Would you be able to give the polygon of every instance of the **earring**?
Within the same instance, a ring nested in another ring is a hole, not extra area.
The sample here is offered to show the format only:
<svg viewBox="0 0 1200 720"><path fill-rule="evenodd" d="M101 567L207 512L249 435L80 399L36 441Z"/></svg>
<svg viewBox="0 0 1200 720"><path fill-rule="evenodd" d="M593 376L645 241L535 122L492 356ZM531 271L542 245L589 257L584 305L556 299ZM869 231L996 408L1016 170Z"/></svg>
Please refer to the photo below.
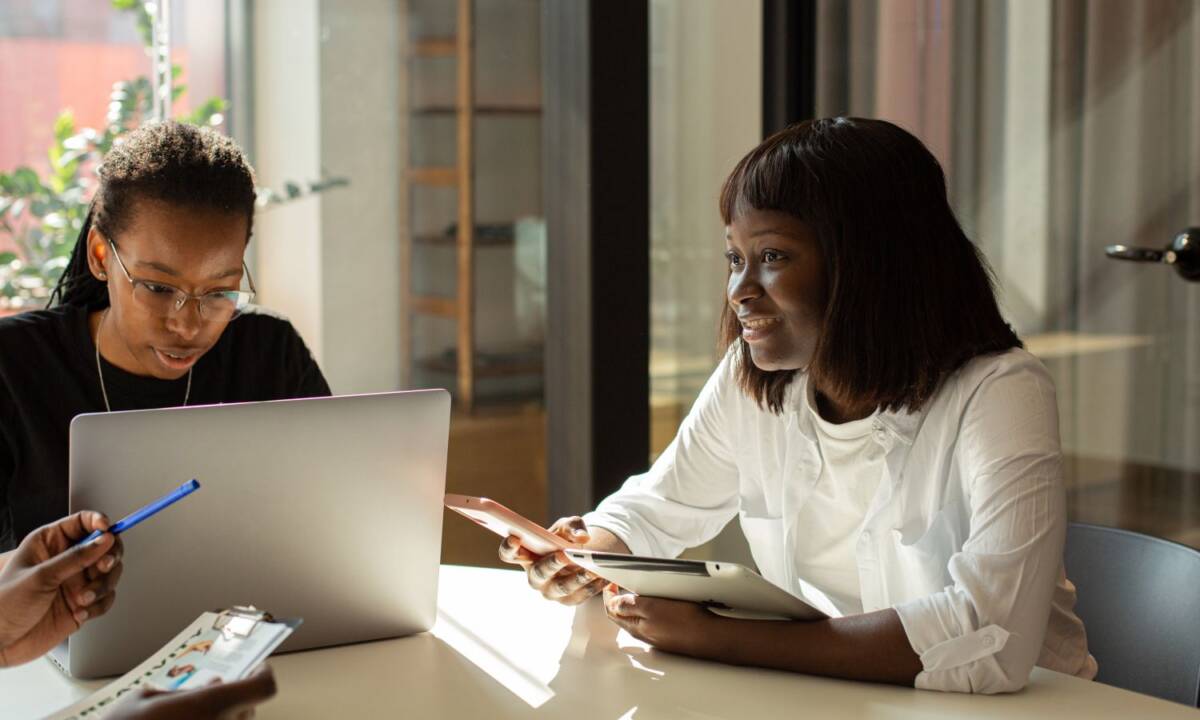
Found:
<svg viewBox="0 0 1200 720"><path fill-rule="evenodd" d="M106 273L99 273L98 278L103 281L107 280L107 276Z"/></svg>

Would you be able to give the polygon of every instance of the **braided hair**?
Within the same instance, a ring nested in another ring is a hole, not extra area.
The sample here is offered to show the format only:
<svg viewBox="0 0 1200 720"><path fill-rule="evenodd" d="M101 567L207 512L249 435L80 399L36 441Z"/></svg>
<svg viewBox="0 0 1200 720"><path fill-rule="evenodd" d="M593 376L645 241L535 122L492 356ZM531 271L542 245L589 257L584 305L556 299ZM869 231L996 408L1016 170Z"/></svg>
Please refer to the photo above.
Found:
<svg viewBox="0 0 1200 720"><path fill-rule="evenodd" d="M91 275L87 255L88 234L93 225L108 238L115 238L130 222L134 201L139 198L163 201L191 208L222 211L246 216L248 242L255 208L255 181L253 172L242 151L233 140L213 130L173 121L149 123L132 132L110 150L98 170L99 184L67 265L51 295L49 305L70 305L98 309L108 305L107 286Z"/></svg>

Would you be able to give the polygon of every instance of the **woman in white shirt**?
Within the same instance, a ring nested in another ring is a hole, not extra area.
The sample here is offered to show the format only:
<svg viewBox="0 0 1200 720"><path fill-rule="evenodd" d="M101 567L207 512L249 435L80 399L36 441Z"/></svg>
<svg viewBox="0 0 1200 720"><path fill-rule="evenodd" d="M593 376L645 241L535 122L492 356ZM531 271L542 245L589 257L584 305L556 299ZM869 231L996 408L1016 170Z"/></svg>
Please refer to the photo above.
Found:
<svg viewBox="0 0 1200 720"><path fill-rule="evenodd" d="M670 444L647 473L633 477L585 518L561 518L552 530L597 550L670 557L712 538L737 515L760 571L771 581L827 610L832 618L815 622L748 621L719 617L695 604L616 593L559 554L538 558L511 538L501 545L501 558L525 566L531 585L552 600L574 605L604 590L607 613L623 629L660 649L737 664L951 691L993 693L1021 689L1035 664L1090 679L1096 670L1061 562L1066 522L1055 394L1051 378L1000 316L986 263L959 226L947 201L944 175L934 156L910 133L881 120L837 118L802 122L770 137L738 163L721 191L729 273L721 339L729 349Z"/></svg>

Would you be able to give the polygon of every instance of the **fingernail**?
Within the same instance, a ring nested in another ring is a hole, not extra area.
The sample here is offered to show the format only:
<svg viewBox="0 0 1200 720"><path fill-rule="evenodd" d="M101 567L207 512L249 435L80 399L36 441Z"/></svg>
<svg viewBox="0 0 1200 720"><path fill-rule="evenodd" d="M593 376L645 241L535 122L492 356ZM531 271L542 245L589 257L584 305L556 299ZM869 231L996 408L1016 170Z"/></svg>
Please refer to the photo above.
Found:
<svg viewBox="0 0 1200 720"><path fill-rule="evenodd" d="M111 556L107 556L98 563L101 570L105 572L109 571L115 563L115 559Z"/></svg>
<svg viewBox="0 0 1200 720"><path fill-rule="evenodd" d="M80 595L79 603L84 606L90 605L96 598L96 594L92 591L89 590Z"/></svg>
<svg viewBox="0 0 1200 720"><path fill-rule="evenodd" d="M78 610L74 615L75 620L80 624L87 620L88 616L88 612L85 610Z"/></svg>

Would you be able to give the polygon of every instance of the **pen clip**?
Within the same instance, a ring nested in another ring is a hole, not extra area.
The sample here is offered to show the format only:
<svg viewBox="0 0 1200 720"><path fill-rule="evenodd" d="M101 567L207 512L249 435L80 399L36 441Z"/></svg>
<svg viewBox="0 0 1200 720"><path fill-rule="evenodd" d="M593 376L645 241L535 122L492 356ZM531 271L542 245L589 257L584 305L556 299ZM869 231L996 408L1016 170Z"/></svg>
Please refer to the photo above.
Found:
<svg viewBox="0 0 1200 720"><path fill-rule="evenodd" d="M260 622L271 622L273 619L270 613L260 610L252 606L234 606L220 612L213 625L213 629L221 631L223 639L228 641L237 638L245 638L250 636Z"/></svg>

